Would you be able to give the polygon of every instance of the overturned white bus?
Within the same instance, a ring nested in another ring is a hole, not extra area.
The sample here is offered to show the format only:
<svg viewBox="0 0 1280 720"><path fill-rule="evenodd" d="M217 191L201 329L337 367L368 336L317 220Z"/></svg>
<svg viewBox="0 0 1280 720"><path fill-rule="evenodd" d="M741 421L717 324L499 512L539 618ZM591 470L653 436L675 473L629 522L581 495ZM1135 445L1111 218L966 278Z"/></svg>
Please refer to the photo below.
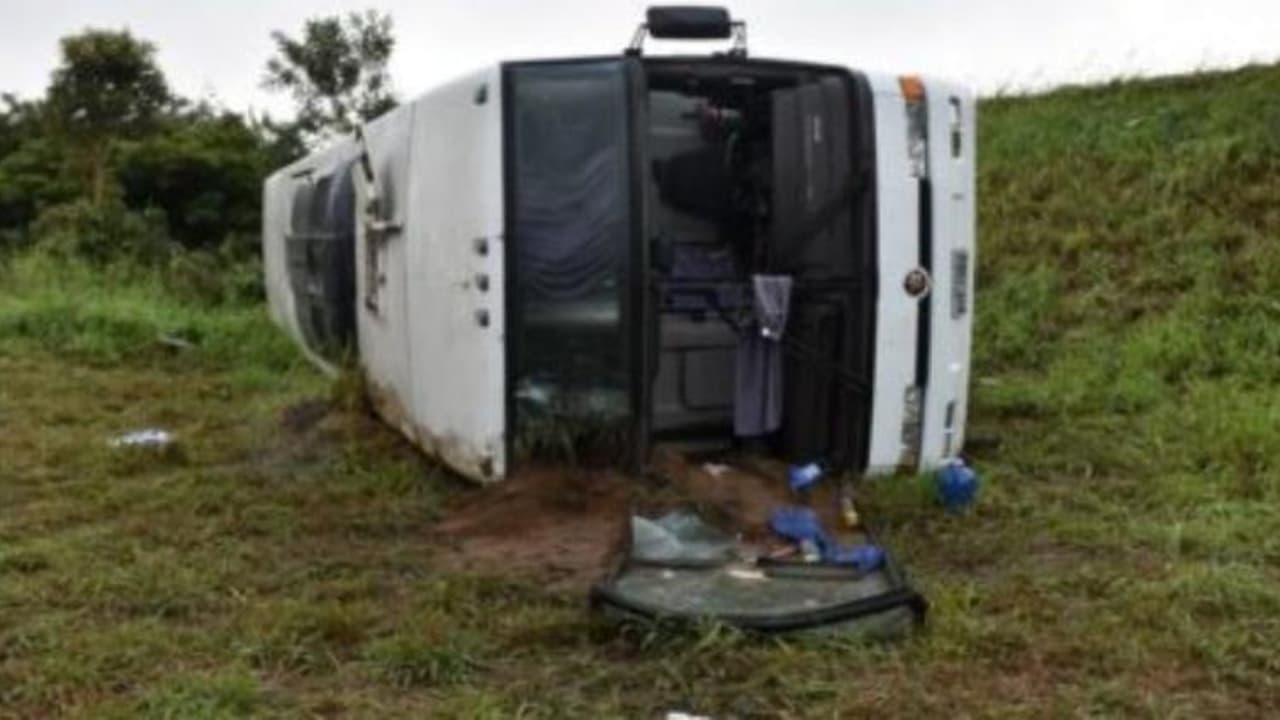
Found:
<svg viewBox="0 0 1280 720"><path fill-rule="evenodd" d="M274 318L324 367L353 356L364 371L376 411L422 448L471 478L487 483L504 478L524 437L564 418L618 430L631 460L642 463L654 442L749 443L779 457L872 473L933 467L958 454L964 439L974 284L974 101L963 87L930 78L876 76L838 66L747 57L742 26L714 8L656 8L641 29L658 38L735 38L733 50L709 56L645 56L638 40L617 56L502 62L437 88L371 122L357 134L274 173L265 183L263 240L268 294Z"/></svg>

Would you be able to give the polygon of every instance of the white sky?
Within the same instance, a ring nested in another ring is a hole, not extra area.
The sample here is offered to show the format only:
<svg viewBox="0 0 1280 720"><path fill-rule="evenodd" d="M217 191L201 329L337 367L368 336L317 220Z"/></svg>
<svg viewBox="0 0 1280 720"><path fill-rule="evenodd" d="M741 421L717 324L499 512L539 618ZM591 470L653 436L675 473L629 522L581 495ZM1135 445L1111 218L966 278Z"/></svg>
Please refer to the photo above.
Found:
<svg viewBox="0 0 1280 720"><path fill-rule="evenodd" d="M1280 0L738 0L722 2L747 21L752 55L838 62L862 69L937 74L964 80L986 94L1002 89L1021 90L1128 75L1159 74L1280 59ZM189 97L213 98L229 108L288 111L288 100L260 90L261 69L271 52L270 31L279 28L295 34L306 17L372 7L392 13L398 43L390 70L401 98L409 98L444 79L494 60L618 52L628 41L648 2L640 0L355 0L0 0L0 90L31 98L42 93L57 59L57 39L87 27L126 28L158 45L160 63L174 89ZM705 44L692 44L695 53L710 50Z"/></svg>

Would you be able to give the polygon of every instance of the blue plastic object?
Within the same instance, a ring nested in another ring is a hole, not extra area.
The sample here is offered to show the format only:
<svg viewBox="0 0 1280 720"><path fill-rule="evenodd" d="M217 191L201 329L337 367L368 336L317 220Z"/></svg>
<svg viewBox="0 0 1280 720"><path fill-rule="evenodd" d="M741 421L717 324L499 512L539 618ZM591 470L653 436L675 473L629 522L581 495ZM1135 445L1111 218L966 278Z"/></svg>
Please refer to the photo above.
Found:
<svg viewBox="0 0 1280 720"><path fill-rule="evenodd" d="M962 461L956 459L938 471L935 480L937 495L940 503L947 509L951 511L958 511L972 505L976 497L980 482L977 473Z"/></svg>
<svg viewBox="0 0 1280 720"><path fill-rule="evenodd" d="M823 477L823 471L820 465L814 462L803 465L793 465L789 467L788 476L790 488L797 492L808 489L818 482Z"/></svg>
<svg viewBox="0 0 1280 720"><path fill-rule="evenodd" d="M884 563L884 553L877 545L869 545L841 546L833 542L823 529L815 511L804 507L787 507L775 510L770 519L770 525L775 533L798 544L810 542L816 545L824 562L852 566L863 572L868 572L878 568Z"/></svg>
<svg viewBox="0 0 1280 720"><path fill-rule="evenodd" d="M868 572L878 569L884 562L884 551L876 545L867 544L845 547L835 547L823 558L828 562L852 566L862 572Z"/></svg>
<svg viewBox="0 0 1280 720"><path fill-rule="evenodd" d="M821 551L825 552L828 541L815 511L810 508L798 507L785 507L775 510L772 514L770 520L770 526L775 533L795 543L800 543L807 540L815 543Z"/></svg>

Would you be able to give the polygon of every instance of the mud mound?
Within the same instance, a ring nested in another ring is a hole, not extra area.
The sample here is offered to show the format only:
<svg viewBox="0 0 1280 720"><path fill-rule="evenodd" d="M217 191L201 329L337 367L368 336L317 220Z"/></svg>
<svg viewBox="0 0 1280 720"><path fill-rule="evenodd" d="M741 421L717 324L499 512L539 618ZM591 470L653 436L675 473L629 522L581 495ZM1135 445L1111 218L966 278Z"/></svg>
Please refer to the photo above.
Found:
<svg viewBox="0 0 1280 720"><path fill-rule="evenodd" d="M445 512L443 520L432 531L446 547L437 554L437 560L448 569L532 579L558 590L583 591L606 575L625 548L629 531L631 481L615 471L585 469L563 466L523 467L498 484L461 495Z"/></svg>

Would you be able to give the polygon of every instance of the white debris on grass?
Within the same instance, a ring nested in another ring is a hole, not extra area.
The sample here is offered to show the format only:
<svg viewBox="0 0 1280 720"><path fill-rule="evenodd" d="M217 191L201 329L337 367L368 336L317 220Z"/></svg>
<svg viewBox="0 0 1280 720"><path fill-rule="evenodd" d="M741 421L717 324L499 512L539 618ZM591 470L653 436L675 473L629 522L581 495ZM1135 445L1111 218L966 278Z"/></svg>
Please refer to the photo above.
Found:
<svg viewBox="0 0 1280 720"><path fill-rule="evenodd" d="M111 439L108 444L113 448L132 447L138 447L159 448L164 447L172 443L174 439L173 434L163 429L149 428L124 434Z"/></svg>
<svg viewBox="0 0 1280 720"><path fill-rule="evenodd" d="M719 477L731 470L730 466L725 464L711 463L706 463L702 466L703 470L714 477Z"/></svg>

